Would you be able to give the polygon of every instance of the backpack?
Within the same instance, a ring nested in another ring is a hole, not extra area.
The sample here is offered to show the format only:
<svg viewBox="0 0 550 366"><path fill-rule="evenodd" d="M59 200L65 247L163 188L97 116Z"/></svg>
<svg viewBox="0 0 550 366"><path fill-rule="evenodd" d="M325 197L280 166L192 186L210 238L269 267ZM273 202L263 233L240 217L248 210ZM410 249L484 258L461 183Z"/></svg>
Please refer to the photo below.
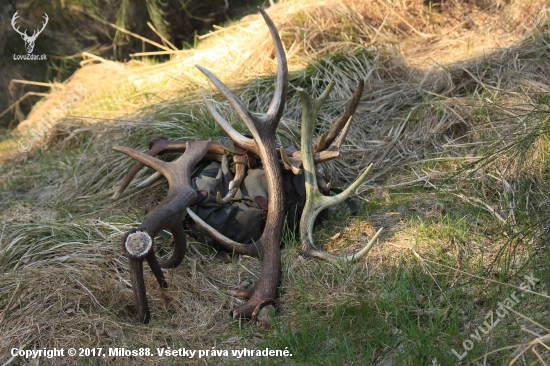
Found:
<svg viewBox="0 0 550 366"><path fill-rule="evenodd" d="M192 180L192 185L195 190L208 192L207 198L197 205L190 207L194 212L216 230L232 240L245 244L250 244L260 239L265 224L269 197L264 169L260 162L254 162L255 166L249 167L238 191L228 204L219 205L216 199L217 191L223 196L227 194L229 182L233 180L234 168L233 155L243 153L235 148L231 140L224 138L219 140L226 150L221 162L208 162L197 168L198 172ZM305 201L305 181L303 175L295 175L291 172L283 171L283 185L285 204L286 223L288 230L296 233ZM190 219L186 219L184 226L188 234L201 243L216 246L216 242Z"/></svg>

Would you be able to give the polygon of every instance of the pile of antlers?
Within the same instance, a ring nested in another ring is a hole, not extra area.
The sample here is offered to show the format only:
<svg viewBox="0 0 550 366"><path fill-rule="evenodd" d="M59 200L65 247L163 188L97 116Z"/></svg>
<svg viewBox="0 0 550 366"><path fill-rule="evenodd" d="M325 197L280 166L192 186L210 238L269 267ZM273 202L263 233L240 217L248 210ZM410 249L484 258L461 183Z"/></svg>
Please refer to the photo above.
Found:
<svg viewBox="0 0 550 366"><path fill-rule="evenodd" d="M276 146L275 133L283 112L288 83L288 71L285 53L275 25L263 9L259 9L270 31L275 47L278 66L275 93L266 114L259 116L253 113L215 76L205 68L197 66L227 99L247 126L253 138L245 137L234 129L228 121L221 116L203 94L204 101L209 112L224 131L243 152L242 158L253 157L260 160L264 167L269 193L266 224L260 239L252 244L244 244L233 241L211 227L191 210L188 206L198 205L206 198L207 192L194 190L190 181L194 166L202 160L221 161L225 153L224 147L217 141L172 141L161 138L151 139L148 152L144 153L127 147L114 146L113 150L126 154L137 160L120 185L113 197L115 201L130 183L137 172L146 164L158 172L138 186L143 187L148 186L162 175L167 179L169 187L167 196L148 216L140 226L127 232L123 239L123 245L130 262L131 282L138 306L139 318L144 322L149 322L150 316L146 295L143 273L143 259L147 261L160 286L166 288L167 284L161 268L174 268L182 262L186 251L186 241L182 221L186 213L222 246L235 254L244 254L262 257L262 270L258 283L248 290L232 290L231 294L248 299L246 303L232 310L234 318L246 317L254 320L262 308L275 302L281 273L280 247L285 215L282 174L283 169L298 174L304 173L307 197L300 223L300 233L302 245L301 256L316 257L334 261L358 259L365 255L376 241L382 229L378 231L361 251L348 256L336 257L319 250L313 245L312 230L315 219L322 210L342 202L355 192L372 168L372 163L355 182L340 194L333 196L322 195L330 188L314 165L338 157L340 148L350 128L351 118L359 103L364 83L360 83L344 114L337 120L326 135L322 135L316 145L312 146L314 124L320 107L335 84L331 82L319 98L313 99L303 91L298 90L303 106L301 133L301 151ZM159 262L153 249L153 238L163 230L168 230L173 234L175 249L169 260ZM228 187L229 193L223 198L218 191L217 200L220 204L228 203L239 187L246 173L246 166L238 163L235 177ZM170 163L157 159L155 155L169 152L184 152L180 157Z"/></svg>

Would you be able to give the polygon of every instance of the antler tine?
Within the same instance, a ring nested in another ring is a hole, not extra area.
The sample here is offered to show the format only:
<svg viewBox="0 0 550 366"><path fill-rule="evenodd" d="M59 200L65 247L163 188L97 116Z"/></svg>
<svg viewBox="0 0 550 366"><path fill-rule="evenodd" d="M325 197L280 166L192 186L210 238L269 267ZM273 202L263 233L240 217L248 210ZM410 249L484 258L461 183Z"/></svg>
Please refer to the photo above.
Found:
<svg viewBox="0 0 550 366"><path fill-rule="evenodd" d="M261 238L253 244L247 244L239 243L227 237L216 230L203 220L189 208L187 208L187 212L193 221L208 234L218 243L227 249L237 254L253 256L259 256L262 252L262 240Z"/></svg>
<svg viewBox="0 0 550 366"><path fill-rule="evenodd" d="M316 145L315 146L313 151L320 151L324 150L324 149L326 142L326 138L325 134L321 134L321 135Z"/></svg>
<svg viewBox="0 0 550 366"><path fill-rule="evenodd" d="M364 80L361 80L358 86L355 91L353 96L349 103L344 112L332 126L326 134L324 141L320 140L315 148L314 152L318 152L327 149L333 142L338 136L340 132L350 121L350 119L354 114L359 104L364 88ZM340 139L342 142L344 141Z"/></svg>
<svg viewBox="0 0 550 366"><path fill-rule="evenodd" d="M370 164L357 180L341 193L334 196L325 196L319 192L314 162L314 155L312 149L311 143L315 121L319 108L328 95L334 83L330 82L326 89L318 99L313 99L302 90L298 90L298 94L302 102L303 106L301 133L302 159L304 168L306 196L306 202L304 206L300 223L300 233L302 244L302 255L321 258L333 261L345 260L343 261L356 260L368 253L379 234L380 230L361 252L348 256L342 256L338 257L319 251L313 244L312 232L315 219L320 212L325 209L343 202L347 198L353 194L366 178L372 168L373 164Z"/></svg>
<svg viewBox="0 0 550 366"><path fill-rule="evenodd" d="M152 156L167 152L173 152L182 153L186 151L187 147L187 141L169 140L161 136L156 136L151 139L149 143L149 149L145 154ZM121 182L111 198L111 201L116 201L132 181L135 176L145 164L139 161L137 161L130 169ZM224 149L216 140L210 143L206 157L213 160L221 161L221 157L224 153ZM138 188L144 188L155 182L160 176L158 172L157 172L137 185Z"/></svg>
<svg viewBox="0 0 550 366"><path fill-rule="evenodd" d="M232 140L244 149L251 150L255 147L253 140L244 136L233 128L229 122L219 114L211 102L207 99L205 94L201 90L201 93L207 109L214 119L227 135ZM242 108L249 112L242 104L233 93L214 76L211 72L204 68L198 65L195 66L204 73L204 74L212 80L210 77L211 76L225 88L237 101ZM227 98L231 103L231 99L224 94ZM213 82L217 87L216 83ZM219 87L217 88L221 91Z"/></svg>
<svg viewBox="0 0 550 366"><path fill-rule="evenodd" d="M161 173L160 172L156 172L154 173L144 180L137 184L136 183L136 188L143 189L143 188L147 188L154 184L155 182L159 180L163 177Z"/></svg>
<svg viewBox="0 0 550 366"><path fill-rule="evenodd" d="M240 187L241 184L245 177L246 173L245 162L246 164L246 157L239 155L234 155L233 159L236 166L235 169L235 175L233 179L228 186L228 192L225 197L222 198L220 192L217 192L216 199L218 204L222 205L230 203L232 198L234 197ZM222 160L222 164L224 164L223 160L227 160L227 156L223 154Z"/></svg>
<svg viewBox="0 0 550 366"><path fill-rule="evenodd" d="M307 258L313 257L325 260L332 262L352 262L360 259L366 255L371 249L376 242L383 230L383 228L380 228L365 246L359 251L348 255L336 256L326 252L319 250L312 245L306 250L301 250L303 251L299 254ZM361 238L364 243L366 241L362 238Z"/></svg>
<svg viewBox="0 0 550 366"><path fill-rule="evenodd" d="M123 237L123 246L128 256L130 264L129 267L131 283L135 299L138 305L138 312L140 319L143 323L148 323L151 318L147 300L143 271L143 259L146 259L158 282L161 287L166 288L167 283L154 253L152 250L152 240L150 236L143 232L141 232L136 229L132 229Z"/></svg>
<svg viewBox="0 0 550 366"><path fill-rule="evenodd" d="M199 65L195 65L204 75L208 77L211 81L230 103L237 112L250 131L250 132L255 138L258 134L258 132L255 123L256 118L253 115L244 105L233 92L232 92L213 74L207 69ZM245 141L243 138L246 139L245 148L253 144L253 140L245 137L237 137L238 132L222 117L217 113L211 104L205 100L210 113L215 112L212 115L221 128L233 139L233 136L239 140L233 140L236 142Z"/></svg>
<svg viewBox="0 0 550 366"><path fill-rule="evenodd" d="M285 168L285 169L290 170L296 175L298 175L302 174L301 165L302 164L293 164L293 160L292 162L286 153L286 152L283 146L281 146L279 150L280 150L280 154L284 164Z"/></svg>
<svg viewBox="0 0 550 366"><path fill-rule="evenodd" d="M170 141L162 137L158 136L151 139L149 143L149 149L146 153L147 155L154 156L166 150L174 152L184 152L187 146L185 142L175 141ZM111 201L116 201L121 195L131 182L137 173L143 168L144 164L138 160L130 169L121 182L115 192L111 198Z"/></svg>
<svg viewBox="0 0 550 366"><path fill-rule="evenodd" d="M174 226L168 229L172 234L175 245L174 247L174 251L170 258L159 263L159 268L176 268L183 260L185 256L186 250L186 235L182 226L180 222ZM154 257L156 261L156 256L154 256ZM153 266L150 267L153 268Z"/></svg>
<svg viewBox="0 0 550 366"><path fill-rule="evenodd" d="M315 164L324 162L338 158L340 155L340 151L335 149L331 149L322 151L313 154ZM299 151L293 152L289 158L290 161L293 166L301 168L302 164L302 153ZM286 149L284 153L287 153ZM281 155L281 159L283 158Z"/></svg>
<svg viewBox="0 0 550 366"><path fill-rule="evenodd" d="M267 112L266 116L262 118L255 117L244 105L231 90L207 69L199 65L194 65L210 79L210 80L229 102L237 112L255 139L259 138L258 124L257 123L261 121L271 126L271 132L274 133L282 115L288 86L288 67L283 45L275 26L265 11L260 7L258 7L270 31L275 47L278 67L277 72L277 77L274 95ZM254 140L243 137L222 117L215 110L211 104L205 99L207 108L222 129L238 144L247 149L258 153L257 146Z"/></svg>
<svg viewBox="0 0 550 366"><path fill-rule="evenodd" d="M274 45L277 59L277 78L274 96L267 111L267 115L275 122L274 131L275 130L284 110L284 101L288 87L288 67L284 48L276 27L263 8L259 7L258 8L264 19L270 31Z"/></svg>
<svg viewBox="0 0 550 366"><path fill-rule="evenodd" d="M147 301L145 285L143 273L143 260L139 259L129 258L130 263L129 266L130 278L135 299L138 305L138 313L140 317L140 321L143 323L149 323L151 318L150 312Z"/></svg>
<svg viewBox="0 0 550 366"><path fill-rule="evenodd" d="M336 146L339 150L341 147L341 146L347 137L348 134L350 129L353 116L350 116L340 135L336 141L334 142L334 146Z"/></svg>
<svg viewBox="0 0 550 366"><path fill-rule="evenodd" d="M318 187L324 192L328 192L329 191L331 187L331 183L329 182L327 183L320 170L316 168L315 171Z"/></svg>
<svg viewBox="0 0 550 366"><path fill-rule="evenodd" d="M151 156L144 153L128 147L117 146L113 146L112 150L123 153L154 169L166 176L169 174L169 171L167 163L163 161Z"/></svg>

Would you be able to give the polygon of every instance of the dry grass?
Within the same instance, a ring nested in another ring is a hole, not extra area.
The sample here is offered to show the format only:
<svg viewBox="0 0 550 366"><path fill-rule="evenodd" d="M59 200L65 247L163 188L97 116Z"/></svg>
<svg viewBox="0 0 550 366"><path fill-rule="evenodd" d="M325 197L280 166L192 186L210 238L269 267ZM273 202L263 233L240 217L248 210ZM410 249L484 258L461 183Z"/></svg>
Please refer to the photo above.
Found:
<svg viewBox="0 0 550 366"><path fill-rule="evenodd" d="M469 203L461 199L449 203L457 213L469 212L463 232L454 223L440 224L443 220L457 219L432 191L448 173L481 155L489 142L515 128L550 89L548 26L544 1L474 2L443 1L431 9L421 1L285 1L268 10L278 27L290 58L291 84L286 110L279 131L280 141L297 144L301 107L293 88L301 87L316 95L331 79L337 83L319 117L320 134L338 117L360 78L366 80L366 87L347 141L343 158L326 166L332 181L353 180L369 162L375 162L375 171L359 191L369 201L361 218L337 221L319 235L320 242L341 230L342 237L326 246L331 250L346 250L358 245L358 233L368 237L379 226L387 228L381 243L362 263L347 267L299 261L289 239L283 253L284 273L279 317L298 329L302 314L292 302L299 298L300 306L331 317L342 303L360 303L359 293L372 303L394 300L382 290L396 264L414 262L417 255L457 266L480 259L487 265L504 242L499 221L492 215L484 216L485 224L478 228ZM7 159L0 182L3 186L0 207L12 207L0 215L0 363L9 360L8 349L25 344L27 348L78 347L183 347L195 349L234 349L259 346L272 334L250 325L239 331L229 318L229 309L237 302L222 290L255 282L261 263L251 258L230 259L194 242L181 267L168 271L169 291L159 290L150 274L145 277L154 320L149 326L137 325L126 260L120 249L121 234L143 218L144 213L158 202L166 188L163 182L146 191L130 190L117 205L107 200L132 160L109 150L114 143L143 149L149 137L162 134L175 138L203 138L220 134L205 112L197 90L211 90L193 64L205 65L229 84L254 111L266 110L273 87L273 51L262 22L255 14L228 29L206 38L197 49L178 52L171 61L159 65L147 60L123 64L106 61L84 66L66 83L54 86L51 95L38 104L20 127L22 135L62 102L72 101L31 154ZM450 271L435 267L424 267L427 278L434 278L434 287L453 286L464 279L442 279ZM408 195L411 202L402 203L387 191L413 187L425 187L429 193ZM375 352L371 363L395 364L400 348ZM481 196L501 216L509 208L497 206L498 198ZM444 294L432 312L449 312ZM221 101L216 106L237 123L237 116ZM14 150L14 141L0 141L0 153ZM140 364L164 364L167 359L137 359ZM424 316L427 311L422 304L413 303L410 310ZM76 100L71 93L80 82L85 88ZM128 364L125 358L108 358L108 364ZM72 358L58 359L58 364L75 364ZM442 187L456 194L454 183ZM486 211L481 204L475 210Z"/></svg>
<svg viewBox="0 0 550 366"><path fill-rule="evenodd" d="M250 259L231 261L218 257L214 260L215 253L196 243L190 243L190 254L179 270L168 271L169 291L162 291L155 286L154 279L147 277L148 298L156 319L154 327L135 324L135 307L127 269L126 259L119 249L120 235L131 226L92 220L69 221L57 220L33 225L26 222L8 222L11 239L9 244L3 247L2 267L16 270L2 275L2 298L2 339L0 343L4 362L8 359L9 349L23 345L41 347L92 347L110 344L114 347L131 344L135 347L184 347L190 349L202 349L216 345L220 349L254 345L254 341L241 339L238 335L227 336L231 327L228 317L229 310L236 301L221 291L229 286L238 287L240 277L249 278L248 271L258 272L258 261ZM58 364L75 364L70 358L63 360ZM114 364L126 364L126 359L112 360ZM30 248L24 244L30 241L34 243Z"/></svg>
<svg viewBox="0 0 550 366"><path fill-rule="evenodd" d="M319 119L320 126L327 128L343 108L343 102L350 97L358 80L365 79L367 84L348 142L351 150L342 163L334 164L332 179L354 176L370 162L375 162L375 174L367 181L368 185L409 159L418 161L426 158L436 149L441 150L441 139L449 141L462 136L474 127L483 131L486 127L473 120L478 106L471 96L498 96L500 105L536 103L537 95L516 93L540 93L548 91L543 81L547 76L539 64L542 60L531 58L541 47L536 39L526 39L512 48L491 51L465 61L444 53L447 46L462 56L477 56L481 49L461 51L465 46L459 41L449 43L455 31L461 41L465 34L475 34L490 48L519 41L522 34L536 24L542 32L546 18L543 11L544 2L530 1L504 6L498 3L473 8L471 13L464 12L464 3L444 2L446 10L427 12L420 1L392 7L385 2L299 2L283 2L271 11L285 42L293 75L293 87L304 87L316 93L332 78L337 84ZM68 117L69 125L53 127L47 134L66 133L84 125L97 129L101 119L113 119L103 122L110 130L123 124L132 129L155 129L161 135L168 129L183 130L180 136L195 137L183 126L195 117L174 112L174 108L187 112L203 108L196 89L206 86L205 79L193 66L199 64L208 67L227 83L239 81L241 96L253 109L264 110L269 100L270 81L256 78L273 70L273 50L266 33L262 22L256 15L247 17L242 23L211 37L197 50L184 51L169 62L157 65L135 61L125 64L109 62L86 66L37 106L21 126L21 130L31 129L57 106L68 101L70 109L61 115L80 116L76 120ZM298 97L291 93L280 131L282 140L296 145L301 108ZM439 58L427 65L424 61L433 57L422 52L397 53L394 44L410 50L416 47L425 51L436 52ZM347 51L344 61L321 58ZM67 94L79 89L85 84L82 94ZM475 144L476 134L470 134L468 142ZM458 14L475 24L469 27ZM103 139L104 133L92 132ZM118 143L118 135L111 143ZM250 49L249 44L260 45ZM433 97L439 100L436 106Z"/></svg>
<svg viewBox="0 0 550 366"><path fill-rule="evenodd" d="M490 50L517 42L525 32L536 24L545 6L545 1L530 0L505 6L499 1L474 6L456 1L448 1L428 12L422 0L391 4L385 1L284 1L269 11L277 26L286 47L291 69L300 69L314 60L328 55L374 47L395 49L406 58L408 64L429 66L432 62L449 63L477 56ZM197 49L178 52L172 61L158 65L135 60L124 64L104 60L95 65L86 60L86 67L80 70L67 83L55 85L54 92L34 109L19 129L25 129L36 123L61 102L72 99L65 94L74 89L76 84L84 81L88 96L73 104L68 114L108 117L120 116L152 104L187 94L205 84L205 80L194 65L199 64L209 68L225 82L243 81L274 70L273 49L263 22L258 15L251 15L224 31L220 31L203 42Z"/></svg>

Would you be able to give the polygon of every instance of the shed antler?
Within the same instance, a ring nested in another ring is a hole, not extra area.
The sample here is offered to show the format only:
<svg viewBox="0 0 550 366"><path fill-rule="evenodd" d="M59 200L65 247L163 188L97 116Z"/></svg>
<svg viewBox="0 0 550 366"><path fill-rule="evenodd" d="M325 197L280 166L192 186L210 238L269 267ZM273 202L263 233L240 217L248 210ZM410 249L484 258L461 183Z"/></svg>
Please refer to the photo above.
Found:
<svg viewBox="0 0 550 366"><path fill-rule="evenodd" d="M307 145L314 164L321 163L339 157L340 153L340 148L348 133L351 123L351 119L357 108L364 88L364 81L361 80L353 96L342 115L332 126L327 134L327 137L322 136L316 145L316 153L312 152L312 138L313 124L305 126L302 125L302 129L307 128L311 129L310 136ZM195 213L188 208L188 213L193 220L208 234L217 242L225 248L237 254L244 254L253 256L261 254L263 246L262 238L253 244L242 244L230 239L210 226ZM281 146L277 151L282 161L284 167L295 174L301 174L303 165L302 161L303 157L303 153L299 151L286 150ZM327 192L330 188L331 184L325 182L318 169L314 169L316 176L316 183L323 192ZM205 101L212 111L211 113L219 118L223 119L213 108L207 100ZM239 175L237 171L234 181L238 183L234 187L235 191L241 181L237 179ZM140 184L141 185L152 180L152 176ZM238 293L233 290L232 293Z"/></svg>
<svg viewBox="0 0 550 366"><path fill-rule="evenodd" d="M338 158L340 155L340 147L346 136L350 125L350 120L357 108L364 88L364 81L361 80L354 94L342 116L333 124L326 136L322 135L315 148L313 156L316 164ZM155 137L150 140L149 149L146 153L151 156L169 152L185 152L186 146L185 141L174 141L159 137ZM302 160L302 154L300 151L290 150L288 151L282 146L277 149L277 153L285 170L291 171L295 174L301 174ZM113 195L111 201L117 201L144 164L138 161L133 165L120 184ZM235 194L243 180L245 172L244 166L238 163L233 183L233 187L228 189L228 194L222 198L216 198L219 204L227 203ZM221 161L224 151L224 147L214 140L210 145L207 153L205 157L210 160ZM150 186L163 176L158 172L156 172L135 186L138 188L145 188ZM246 158L242 155L235 155L233 159L242 164ZM217 113L206 99L207 104L214 113ZM335 143L334 141L340 132L343 131L340 137ZM329 189L323 189L324 192ZM330 187L330 183L326 186Z"/></svg>
<svg viewBox="0 0 550 366"><path fill-rule="evenodd" d="M208 100L204 97L207 109L218 124L233 141L241 148L253 152L259 156L264 166L269 195L267 217L264 230L261 237L262 269L260 277L251 294L249 301L233 310L234 318L246 317L254 319L263 306L273 303L276 297L280 278L280 245L284 220L284 205L282 173L276 148L275 133L283 112L288 84L288 68L283 46L274 23L263 9L259 9L270 31L274 43L278 66L275 93L266 114L260 117L255 115L215 76L209 71L201 66L197 66L210 80L225 97L235 109L252 134L253 139L245 137L235 130L228 121L222 117ZM198 225L209 231L208 225L187 209L188 212ZM221 237L217 236L218 242Z"/></svg>
<svg viewBox="0 0 550 366"><path fill-rule="evenodd" d="M165 138L156 136L149 141L149 149L145 154L152 157L162 153L173 152L177 152L184 153L187 148L187 141L176 141L168 140ZM111 198L111 201L115 201L119 199L122 194L131 182L134 177L146 164L138 160L130 169L121 182ZM221 161L225 149L216 141L209 142L207 151L203 158L216 161ZM161 172L156 172L136 186L139 188L143 188L148 187L162 177Z"/></svg>
<svg viewBox="0 0 550 366"><path fill-rule="evenodd" d="M169 152L176 152L183 153L186 149L186 141L170 140L160 137L153 137L149 144L149 149L145 154L153 156ZM297 174L301 174L301 152L297 151L287 151L282 147L276 150L280 158L284 168ZM246 172L243 164L246 160L245 155L236 155L232 158L238 163L233 181L233 190L229 189L229 193L218 201L219 204L224 203L234 195L240 186L243 176ZM121 182L111 198L111 201L117 201L132 181L135 176L145 165L138 160L130 169ZM206 160L216 161L221 162L225 151L218 141L212 141L205 156ZM325 162L339 157L340 153L334 146L340 147L336 142L329 150L325 150L314 154L314 162L317 163ZM162 174L156 172L134 186L138 188L147 188L157 181L162 178ZM285 164L287 158L289 164Z"/></svg>
<svg viewBox="0 0 550 366"><path fill-rule="evenodd" d="M367 177L373 165L371 163L357 180L341 193L334 196L325 196L319 191L317 177L311 144L315 122L319 109L329 94L334 85L332 81L318 99L314 99L301 90L297 91L303 105L301 133L301 148L306 194L306 202L302 214L300 224L300 234L302 245L301 255L308 257L315 257L331 261L349 261L356 260L366 255L376 241L382 230L382 227L361 251L347 256L335 256L317 249L313 244L312 233L315 219L322 210L341 203L351 196ZM340 137L334 144L339 148L347 134L353 113L346 113L352 109L355 109L361 94L356 91L350 106L355 104L355 108L348 108L342 117L331 127L326 139L322 134L317 145L317 149L325 149L333 142L344 125L343 121L348 120ZM362 90L362 83L357 90Z"/></svg>
<svg viewBox="0 0 550 366"><path fill-rule="evenodd" d="M142 163L160 172L168 180L169 188L166 199L150 213L144 222L138 228L128 231L123 239L123 247L129 257L131 280L134 293L137 302L140 319L146 323L151 319L147 301L143 273L143 259L146 259L160 286L166 289L167 285L161 268L174 268L182 262L186 249L185 235L182 224L182 220L187 207L195 204L203 198L203 194L194 190L191 185L191 174L193 167L205 156L211 141L187 141L185 153L173 162L168 163L130 148L114 146L113 150L127 154ZM154 237L163 229L170 230L174 238L175 249L171 257L167 260L159 263L153 250Z"/></svg>

